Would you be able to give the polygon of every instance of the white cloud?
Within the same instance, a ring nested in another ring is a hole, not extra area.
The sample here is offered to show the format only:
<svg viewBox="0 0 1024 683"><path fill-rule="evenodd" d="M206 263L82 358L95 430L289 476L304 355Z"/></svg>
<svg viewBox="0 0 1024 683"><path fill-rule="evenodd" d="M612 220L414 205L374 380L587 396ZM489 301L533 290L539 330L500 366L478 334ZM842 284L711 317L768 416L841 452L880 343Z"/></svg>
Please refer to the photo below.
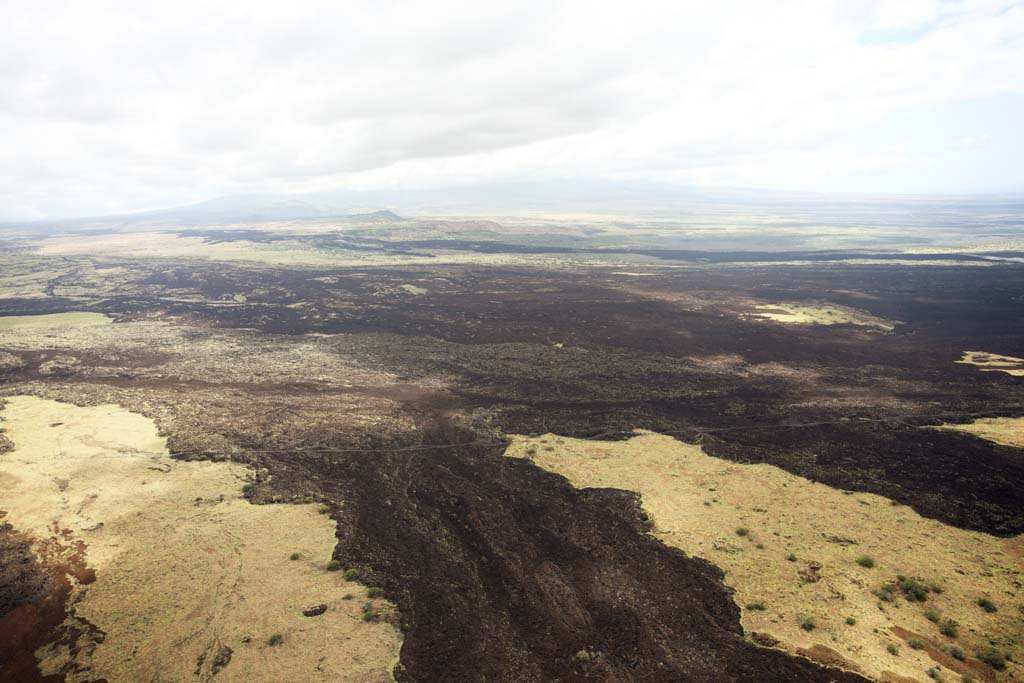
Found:
<svg viewBox="0 0 1024 683"><path fill-rule="evenodd" d="M786 164L795 185L820 173L815 164L857 162L836 157L833 143L896 112L1024 90L1024 6L995 0L778 2L521 2L397 1L260 3L0 2L5 20L0 32L0 216L38 216L106 212L177 203L233 192L462 183L475 179L574 175L630 175L727 184L774 185L773 161ZM872 31L914 29L913 38L865 42Z"/></svg>

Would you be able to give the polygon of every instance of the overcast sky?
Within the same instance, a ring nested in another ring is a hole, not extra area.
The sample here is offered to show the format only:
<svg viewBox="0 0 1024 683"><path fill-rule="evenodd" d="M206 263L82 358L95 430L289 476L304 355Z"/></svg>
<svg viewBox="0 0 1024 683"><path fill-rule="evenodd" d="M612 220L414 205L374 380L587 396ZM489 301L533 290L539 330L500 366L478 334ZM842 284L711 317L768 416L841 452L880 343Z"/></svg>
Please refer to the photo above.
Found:
<svg viewBox="0 0 1024 683"><path fill-rule="evenodd" d="M673 1L391 2L384 0L332 2L60 2L0 0L0 219L106 213L198 201L222 194L400 187L435 187L479 181L592 176L658 180L700 185L821 191L947 193L1023 191L1024 179L1024 3L999 0Z"/></svg>

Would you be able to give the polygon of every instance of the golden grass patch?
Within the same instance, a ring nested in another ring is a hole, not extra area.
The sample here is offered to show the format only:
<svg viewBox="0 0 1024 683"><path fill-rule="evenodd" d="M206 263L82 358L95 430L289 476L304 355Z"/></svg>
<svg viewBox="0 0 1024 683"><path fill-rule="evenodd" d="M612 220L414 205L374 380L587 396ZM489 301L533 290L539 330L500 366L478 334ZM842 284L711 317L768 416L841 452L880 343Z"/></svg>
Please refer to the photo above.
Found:
<svg viewBox="0 0 1024 683"><path fill-rule="evenodd" d="M1009 418L1004 416L997 418L982 418L966 424L947 424L936 428L954 430L969 433L976 436L999 444L1024 448L1024 417Z"/></svg>
<svg viewBox="0 0 1024 683"><path fill-rule="evenodd" d="M897 629L921 634L934 653L957 646L965 652L968 663L946 657L941 665L994 673L972 657L992 640L1020 661L1024 658L1024 617L1020 608L1024 579L1023 537L1004 539L947 526L879 496L844 492L788 473L773 466L737 464L706 455L700 447L647 431L624 442L587 441L548 435L535 438L515 437L506 455L530 458L539 466L567 477L575 486L620 488L638 492L654 522L653 533L667 544L712 561L726 572L725 583L734 588L744 627L760 642L774 642L792 652L811 656L825 651L833 661L845 660L872 678L899 676L926 682L925 670L936 663L928 648L909 648ZM897 593L893 602L882 601L874 592L899 575L918 578L928 586L940 585L942 593L929 592L926 602L908 602ZM941 623L957 621L957 635L954 639L939 632ZM1001 607L998 612L985 612L976 602L985 596ZM900 648L898 657L887 650L889 645ZM543 438L552 451L538 446ZM946 670L947 680L960 680Z"/></svg>
<svg viewBox="0 0 1024 683"><path fill-rule="evenodd" d="M42 329L97 326L110 324L113 320L102 313L86 312L68 312L64 313L16 316L0 316L0 331L29 329L31 330Z"/></svg>
<svg viewBox="0 0 1024 683"><path fill-rule="evenodd" d="M965 351L962 358L957 363L973 365L984 371L998 371L1017 376L1024 376L1024 359L1015 357L979 351Z"/></svg>
<svg viewBox="0 0 1024 683"><path fill-rule="evenodd" d="M340 573L325 570L335 543L335 523L311 505L252 505L240 495L250 471L238 464L173 461L151 420L112 405L83 408L33 397L13 397L0 415L16 449L0 457L0 497L7 521L35 537L35 543L85 543L87 565L96 571L96 582L76 590L69 601L70 620L85 619L106 634L102 641L72 650L59 641L36 651L43 673L52 674L73 663L68 682L105 678L110 681L207 680L228 650L231 658L216 675L216 681L389 681L402 639L391 623L364 623L359 600L342 600L345 593L365 594L365 588L346 582ZM323 604L325 613L307 618L301 611ZM391 612L390 606L376 598L376 611Z"/></svg>
<svg viewBox="0 0 1024 683"><path fill-rule="evenodd" d="M833 304L781 303L777 304L758 304L753 307L759 311L745 316L754 319L764 319L787 324L807 324L824 325L851 324L878 328L889 332L894 329L896 323L879 318L858 310Z"/></svg>

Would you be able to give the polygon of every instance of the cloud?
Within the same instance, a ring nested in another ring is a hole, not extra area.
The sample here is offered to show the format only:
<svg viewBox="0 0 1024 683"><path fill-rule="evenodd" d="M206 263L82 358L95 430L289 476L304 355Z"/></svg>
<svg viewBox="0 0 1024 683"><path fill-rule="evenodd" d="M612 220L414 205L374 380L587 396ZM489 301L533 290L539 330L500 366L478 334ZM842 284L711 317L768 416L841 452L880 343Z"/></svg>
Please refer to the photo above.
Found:
<svg viewBox="0 0 1024 683"><path fill-rule="evenodd" d="M24 3L2 0L5 19L0 40L0 217L27 217L119 211L196 200L224 193L454 183L549 176L632 175L692 182L711 179L724 184L777 185L771 159L788 160L791 183L809 185L820 172L815 163L844 163L834 144L899 112L1024 91L1024 6L996 0L908 0L794 2L556 2L486 3L449 0L350 2L235 3L181 2L160 5L122 1ZM878 31L897 31L896 40L864 41Z"/></svg>

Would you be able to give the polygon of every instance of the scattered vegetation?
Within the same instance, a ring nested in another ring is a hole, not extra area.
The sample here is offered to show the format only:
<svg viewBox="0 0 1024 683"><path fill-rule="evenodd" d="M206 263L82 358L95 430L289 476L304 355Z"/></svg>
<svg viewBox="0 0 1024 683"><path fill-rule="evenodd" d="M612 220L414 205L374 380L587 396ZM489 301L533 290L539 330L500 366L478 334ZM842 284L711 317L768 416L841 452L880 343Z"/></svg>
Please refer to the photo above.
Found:
<svg viewBox="0 0 1024 683"><path fill-rule="evenodd" d="M875 565L874 559L866 555L862 555L856 558L856 563L862 567L872 569Z"/></svg>
<svg viewBox="0 0 1024 683"><path fill-rule="evenodd" d="M327 563L326 567L328 571L337 571L341 569L341 562L336 559L332 559Z"/></svg>
<svg viewBox="0 0 1024 683"><path fill-rule="evenodd" d="M959 661L963 661L965 658L965 653L961 648L953 646L955 647L950 648L948 652L950 656Z"/></svg>
<svg viewBox="0 0 1024 683"><path fill-rule="evenodd" d="M890 584L884 584L873 593L883 602L893 602L895 589L894 585Z"/></svg>
<svg viewBox="0 0 1024 683"><path fill-rule="evenodd" d="M1005 669L1006 663L1006 657L1004 653L993 647L988 647L976 652L977 658L990 666L994 669L1001 671Z"/></svg>
<svg viewBox="0 0 1024 683"><path fill-rule="evenodd" d="M925 612L925 618L934 623L938 623L940 616L939 612L933 608L928 608Z"/></svg>
<svg viewBox="0 0 1024 683"><path fill-rule="evenodd" d="M897 578L897 584L905 599L910 602L923 602L927 600L928 595L931 590L929 586L917 579L899 575Z"/></svg>
<svg viewBox="0 0 1024 683"><path fill-rule="evenodd" d="M274 633L276 634L271 635L267 642L268 646L277 646L283 642L283 635L279 633Z"/></svg>
<svg viewBox="0 0 1024 683"><path fill-rule="evenodd" d="M765 611L766 607L763 602L754 602L746 605L746 609L753 611Z"/></svg>
<svg viewBox="0 0 1024 683"><path fill-rule="evenodd" d="M907 640L907 645L912 649L917 650L921 650L926 646L922 640L915 638L911 638Z"/></svg>
<svg viewBox="0 0 1024 683"><path fill-rule="evenodd" d="M379 587L370 587L367 591L367 596L372 599L373 598L378 598L383 597L384 593L383 589Z"/></svg>
<svg viewBox="0 0 1024 683"><path fill-rule="evenodd" d="M367 622L374 621L378 619L379 615L374 609L372 603L364 603L362 610L362 619Z"/></svg>
<svg viewBox="0 0 1024 683"><path fill-rule="evenodd" d="M989 613L993 613L999 610L994 603L990 599L982 597L978 599L977 603L985 612Z"/></svg>
<svg viewBox="0 0 1024 683"><path fill-rule="evenodd" d="M360 577L360 571L356 568L350 568L345 570L343 575L346 580L351 581L357 581Z"/></svg>
<svg viewBox="0 0 1024 683"><path fill-rule="evenodd" d="M321 504L318 508L318 512L321 514L325 514L329 513L331 509L329 505L325 504Z"/></svg>
<svg viewBox="0 0 1024 683"><path fill-rule="evenodd" d="M950 638L956 638L958 634L958 630L959 626L957 622L953 620L945 620L940 624L939 629L941 634Z"/></svg>

